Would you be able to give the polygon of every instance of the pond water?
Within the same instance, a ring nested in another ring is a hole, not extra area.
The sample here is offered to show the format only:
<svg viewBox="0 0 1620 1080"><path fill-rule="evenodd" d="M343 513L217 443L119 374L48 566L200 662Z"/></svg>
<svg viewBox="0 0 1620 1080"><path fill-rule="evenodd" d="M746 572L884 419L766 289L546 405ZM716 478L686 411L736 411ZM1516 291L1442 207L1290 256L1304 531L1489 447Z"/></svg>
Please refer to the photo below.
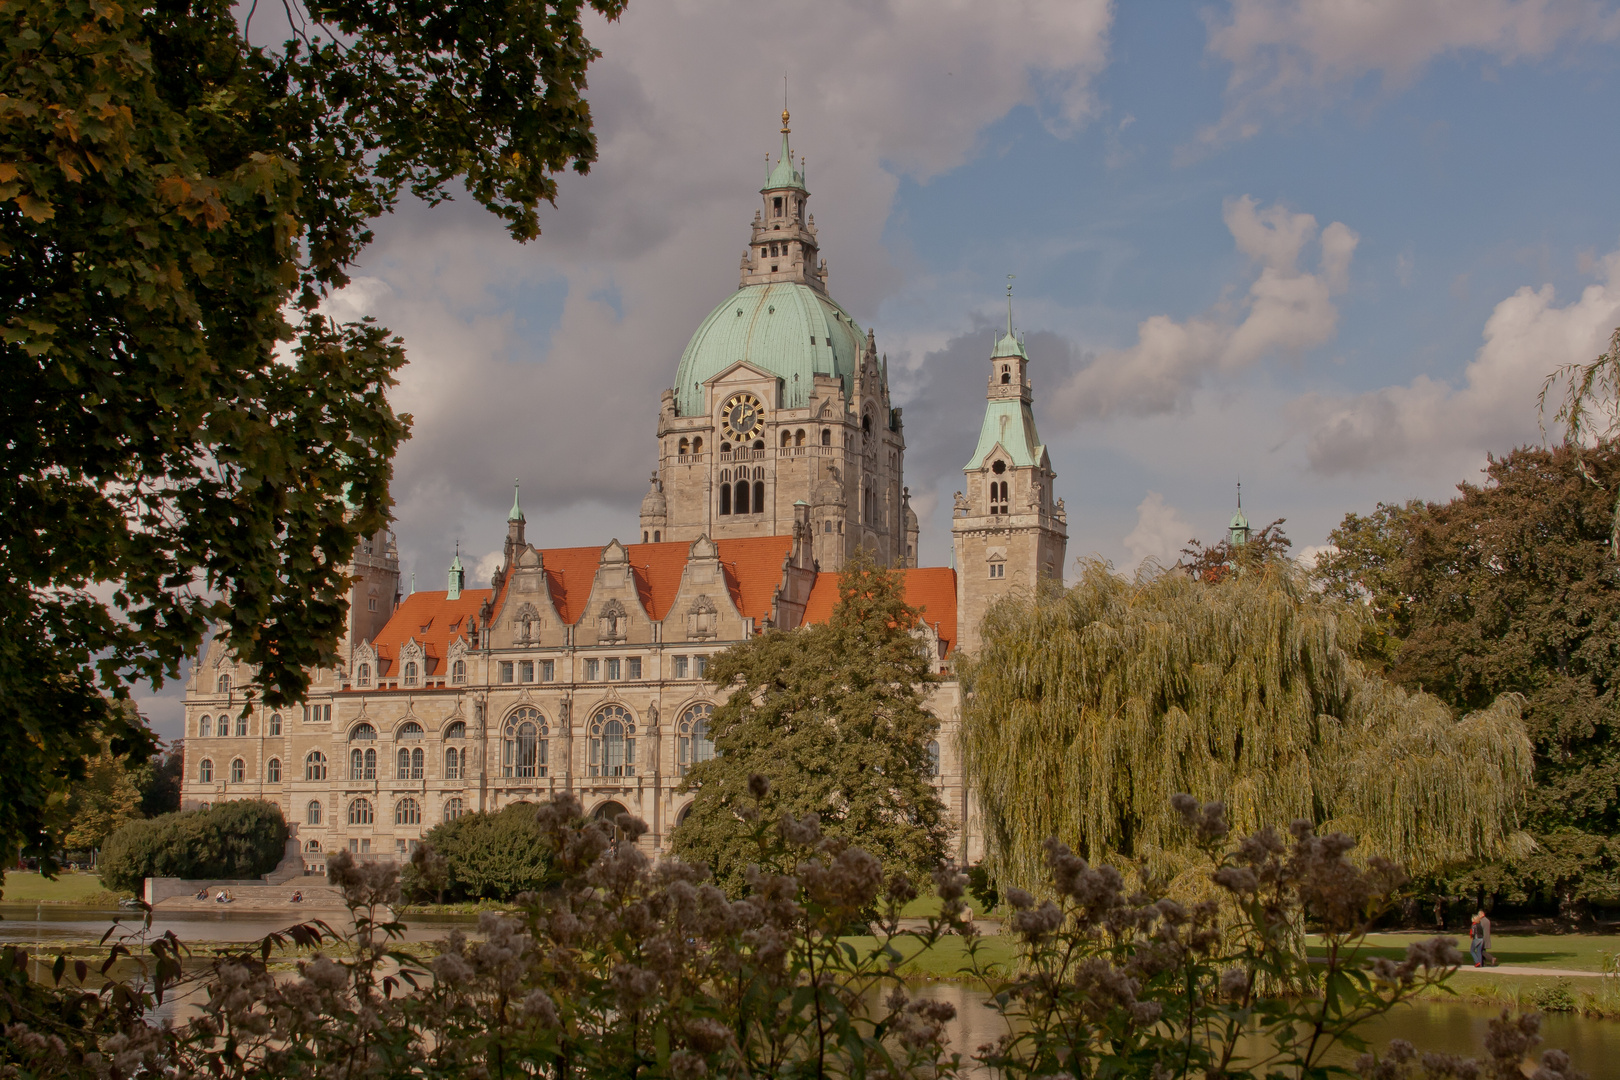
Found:
<svg viewBox="0 0 1620 1080"><path fill-rule="evenodd" d="M1390 1039L1405 1039L1422 1051L1437 1051L1469 1057L1481 1057L1488 1024L1501 1010L1448 1002L1421 1002L1404 1005L1364 1027L1363 1034L1382 1055ZM1537 1060L1544 1049L1557 1048L1567 1051L1576 1067L1594 1079L1620 1076L1620 1021L1589 1019L1568 1014L1545 1014L1542 1021L1542 1042L1532 1054ZM962 984L936 983L912 989L913 996L951 1002L956 1007L957 1017L949 1027L953 1049L970 1059L979 1046L993 1041L1007 1030L983 992ZM1348 1066L1357 1053L1339 1047L1330 1061ZM972 1076L989 1076L988 1070L969 1070Z"/></svg>
<svg viewBox="0 0 1620 1080"><path fill-rule="evenodd" d="M114 922L127 931L140 931L144 917L141 911L111 911L59 905L0 905L0 944L25 944L48 948L98 941ZM171 930L184 942L252 942L300 921L324 920L337 931L351 928L346 913L327 908L300 910L291 905L285 913L222 910L158 912L153 919L150 936L157 937ZM414 913L407 917L406 941L436 940L458 927L466 931L477 925L477 915L433 915Z"/></svg>

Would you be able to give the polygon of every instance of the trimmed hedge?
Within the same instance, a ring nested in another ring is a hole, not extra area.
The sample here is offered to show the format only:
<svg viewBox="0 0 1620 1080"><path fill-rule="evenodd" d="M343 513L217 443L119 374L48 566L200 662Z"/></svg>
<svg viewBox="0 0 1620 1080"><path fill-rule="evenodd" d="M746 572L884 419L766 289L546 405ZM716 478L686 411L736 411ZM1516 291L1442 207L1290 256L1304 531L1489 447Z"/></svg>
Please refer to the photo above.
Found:
<svg viewBox="0 0 1620 1080"><path fill-rule="evenodd" d="M99 866L99 878L109 889L139 892L145 877L173 877L193 879L243 879L257 877L275 868L283 858L289 831L278 805L254 799L223 802L207 810L184 811L131 822L111 834L104 843Z"/></svg>

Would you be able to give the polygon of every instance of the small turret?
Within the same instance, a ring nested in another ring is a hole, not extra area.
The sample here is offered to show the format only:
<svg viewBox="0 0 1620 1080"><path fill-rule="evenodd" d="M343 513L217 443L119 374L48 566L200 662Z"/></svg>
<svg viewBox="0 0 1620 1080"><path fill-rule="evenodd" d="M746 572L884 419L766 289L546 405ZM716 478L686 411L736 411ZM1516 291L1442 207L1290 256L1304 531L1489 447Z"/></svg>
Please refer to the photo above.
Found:
<svg viewBox="0 0 1620 1080"><path fill-rule="evenodd" d="M649 491L644 497L641 505L640 518L643 543L655 543L662 542L662 535L667 525L667 501L657 472L651 474Z"/></svg>
<svg viewBox="0 0 1620 1080"><path fill-rule="evenodd" d="M456 600L460 598L461 592L465 586L465 572L459 557L459 542L458 542L454 559L448 571L448 586L447 599Z"/></svg>
<svg viewBox="0 0 1620 1080"><path fill-rule="evenodd" d="M518 554L526 546L525 533L525 517L519 502L519 482L514 478L514 501L508 516L508 535L505 542L503 570L509 570Z"/></svg>
<svg viewBox="0 0 1620 1080"><path fill-rule="evenodd" d="M1237 508L1229 523L1229 545L1234 548L1244 546L1252 537L1252 530L1249 522L1243 512L1241 504L1241 481L1237 486Z"/></svg>

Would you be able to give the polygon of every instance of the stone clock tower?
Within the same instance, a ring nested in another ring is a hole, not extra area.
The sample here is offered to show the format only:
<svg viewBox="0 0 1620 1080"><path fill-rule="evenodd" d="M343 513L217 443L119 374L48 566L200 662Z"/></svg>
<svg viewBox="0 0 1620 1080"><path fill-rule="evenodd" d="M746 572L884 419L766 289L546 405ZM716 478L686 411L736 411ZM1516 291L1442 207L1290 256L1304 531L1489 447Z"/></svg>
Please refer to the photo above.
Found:
<svg viewBox="0 0 1620 1080"><path fill-rule="evenodd" d="M1013 334L1010 296L1006 334L998 335L990 362L986 409L977 446L965 469L966 490L956 494L952 525L958 596L957 615L961 636L960 647L971 652L978 650L980 624L988 608L998 599L1016 590L1032 591L1041 578L1061 581L1066 553L1067 523L1063 501L1053 497L1055 475L1046 449L1039 439L1031 408L1032 397L1028 356L1022 341Z"/></svg>
<svg viewBox="0 0 1620 1080"><path fill-rule="evenodd" d="M886 367L871 331L863 329L827 292L827 278L802 167L796 167L790 150L788 116L784 110L780 154L763 187L740 268L739 288L704 319L682 354L673 387L662 396L658 430L660 465L641 509L642 542L784 535L807 529L815 560L823 570L837 570L856 549L866 546L880 563L916 566L918 529L902 479L905 444L900 410L890 404Z"/></svg>

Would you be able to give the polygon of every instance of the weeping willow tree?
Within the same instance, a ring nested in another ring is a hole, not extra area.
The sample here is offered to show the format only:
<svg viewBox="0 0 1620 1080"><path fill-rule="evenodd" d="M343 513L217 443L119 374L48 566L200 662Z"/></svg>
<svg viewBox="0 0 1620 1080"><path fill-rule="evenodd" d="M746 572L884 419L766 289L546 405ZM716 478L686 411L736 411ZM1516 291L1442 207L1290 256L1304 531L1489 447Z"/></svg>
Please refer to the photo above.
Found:
<svg viewBox="0 0 1620 1080"><path fill-rule="evenodd" d="M1520 720L1521 699L1511 694L1460 720L1433 695L1409 693L1368 673L1354 657L1368 619L1360 607L1311 592L1298 572L1280 561L1212 584L1152 567L1130 582L1095 561L1069 591L1004 600L987 614L979 654L961 665L965 693L961 745L965 769L982 807L989 869L1001 884L1032 889L1043 879L1041 844L1053 834L1092 860L1143 860L1156 872L1176 873L1189 853L1169 800L1178 791L1225 802L1238 834L1300 818L1359 837L1361 854L1385 854L1418 873L1466 859L1498 856L1525 845L1516 820L1531 774L1532 749Z"/></svg>

